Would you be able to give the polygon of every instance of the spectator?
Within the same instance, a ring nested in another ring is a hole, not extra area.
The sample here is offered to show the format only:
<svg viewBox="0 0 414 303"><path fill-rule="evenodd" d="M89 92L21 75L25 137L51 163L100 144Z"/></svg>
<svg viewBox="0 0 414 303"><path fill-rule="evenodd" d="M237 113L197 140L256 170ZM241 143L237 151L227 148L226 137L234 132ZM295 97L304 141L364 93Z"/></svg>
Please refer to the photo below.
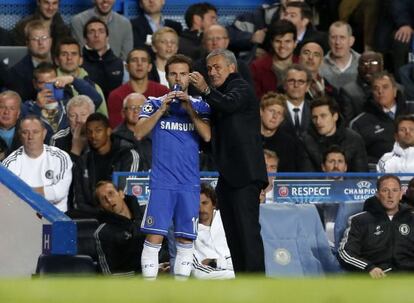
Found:
<svg viewBox="0 0 414 303"><path fill-rule="evenodd" d="M368 100L371 94L371 81L374 74L383 71L383 58L381 54L371 51L366 51L360 57L358 63L358 74L357 79L346 84L340 89L341 112L342 112L348 124L356 116L363 112L366 101Z"/></svg>
<svg viewBox="0 0 414 303"><path fill-rule="evenodd" d="M402 195L400 179L393 175L384 175L377 180L377 193L372 197L366 200L364 206L364 211L351 217L349 226L345 232L338 251L339 255L339 259L348 270L368 272L372 278L384 278L389 271L396 272L401 271L405 272L414 270L414 254L412 236L410 232L414 227L412 209L400 203Z"/></svg>
<svg viewBox="0 0 414 303"><path fill-rule="evenodd" d="M200 193L200 204L198 230L197 238L194 243L194 260L192 274L199 279L230 279L235 278L232 261L225 234L221 218L220 212L217 208L217 198L214 189L206 183L202 183Z"/></svg>
<svg viewBox="0 0 414 303"><path fill-rule="evenodd" d="M153 162L150 176L151 184L151 194L144 218L144 223L141 230L147 234L141 258L143 276L147 279L155 279L158 274L158 256L163 238L167 235L172 219L174 219L174 236L176 240L177 253L174 264L174 275L178 278L186 278L191 274L193 255L193 242L196 237L196 230L194 226L197 219L199 206L199 165L198 160L199 140L210 141L211 133L209 122L210 109L204 101L188 96L188 88L191 69L191 59L183 55L177 55L170 58L166 64L166 73L170 88L179 85L181 89L175 90L160 98L150 98L143 107L135 130L137 139L141 139L151 132L153 143Z"/></svg>
<svg viewBox="0 0 414 303"><path fill-rule="evenodd" d="M195 3L189 6L186 11L184 16L187 27L188 28L181 32L179 40L179 44L178 53L188 56L194 60L194 61L200 59L202 56L202 43L203 33L213 25L217 23L217 8L213 5L207 2L198 2L200 3Z"/></svg>
<svg viewBox="0 0 414 303"><path fill-rule="evenodd" d="M409 173L414 172L414 115L400 115L395 122L395 130L394 134L395 142L392 151L384 154L380 159L377 165L377 171L381 173Z"/></svg>
<svg viewBox="0 0 414 303"><path fill-rule="evenodd" d="M168 88L154 81L148 79L152 67L150 54L146 48L135 48L127 55L126 67L129 74L129 81L113 90L110 94L108 99L109 117L111 127L114 128L120 124L123 120L121 114L123 100L130 94L135 92L142 94L146 97L152 96L159 97L168 93L169 92Z"/></svg>
<svg viewBox="0 0 414 303"><path fill-rule="evenodd" d="M3 161L3 165L24 181L35 191L44 197L58 209L63 212L67 211L67 199L70 185L72 181L72 162L68 154L58 148L43 144L47 132L41 120L35 116L28 116L21 119L19 126L19 133L21 141L23 145L13 152Z"/></svg>
<svg viewBox="0 0 414 303"><path fill-rule="evenodd" d="M77 157L81 155L85 150L87 146L87 140L85 132L85 123L90 114L95 113L95 106L92 100L88 97L84 95L78 95L71 98L66 105L66 111L69 123L69 127L62 129L54 134L51 138L50 145L55 146L63 150L69 154L74 162L76 161Z"/></svg>
<svg viewBox="0 0 414 303"><path fill-rule="evenodd" d="M96 201L94 201L93 196L96 188L96 184L100 181L112 181L112 172L134 172L138 171L139 163L139 155L135 150L127 148L121 148L118 143L111 138L112 131L109 125L108 118L99 113L92 113L87 119L85 125L87 138L90 149L82 154L76 161L74 171L74 207L78 210L87 212L95 216L98 210Z"/></svg>
<svg viewBox="0 0 414 303"><path fill-rule="evenodd" d="M114 11L113 8L115 0L93 0L95 6L72 17L71 24L72 35L78 40L81 45L87 45L92 48L94 48L86 41L85 28L86 24L92 19L100 19L105 25L107 40L114 55L124 60L125 60L128 53L133 48L133 34L131 25L128 19ZM99 34L94 33L101 36L101 31Z"/></svg>
<svg viewBox="0 0 414 303"><path fill-rule="evenodd" d="M132 27L133 31L133 39L134 47L152 46L152 34L158 30L163 27L168 27L173 29L178 35L182 32L182 27L181 23L176 21L164 18L162 14L162 10L165 4L165 0L138 0L141 9L139 15L135 18L131 20Z"/></svg>
<svg viewBox="0 0 414 303"><path fill-rule="evenodd" d="M348 168L346 154L345 150L338 145L330 145L326 150L323 155L321 167L322 171L326 173L343 173L347 172ZM332 179L339 180L343 180L343 177L339 176L333 176Z"/></svg>
<svg viewBox="0 0 414 303"><path fill-rule="evenodd" d="M60 0L36 0L36 8L33 14L26 17L21 20L16 24L11 32L12 40L13 38L14 45L26 45L26 41L25 28L28 23L34 20L38 20L42 22L49 30L53 42L56 43L58 39L71 35L69 27L65 24L59 11L59 4Z"/></svg>
<svg viewBox="0 0 414 303"><path fill-rule="evenodd" d="M281 130L287 132L291 135L300 138L304 132L306 132L311 123L311 114L309 106L310 101L305 99L306 92L308 91L310 83L312 79L311 73L304 67L297 64L293 64L286 69L284 79L284 87L287 97L287 107L288 111L286 112L284 121L281 126Z"/></svg>
<svg viewBox="0 0 414 303"><path fill-rule="evenodd" d="M92 18L85 24L83 33L86 43L82 50L83 56L83 66L90 76L91 80L98 84L102 89L104 93L105 99L107 99L111 91L122 84L124 75L124 65L122 60L115 55L108 43L109 33L107 25L101 20L97 18Z"/></svg>
<svg viewBox="0 0 414 303"><path fill-rule="evenodd" d="M368 156L368 162L376 164L382 155L392 150L394 142L394 119L402 114L407 114L412 112L411 108L407 106L401 94L397 89L397 85L393 76L385 71L374 75L371 81L372 98L368 99L364 107L364 112L353 119L350 123L350 127L361 135L364 140Z"/></svg>
<svg viewBox="0 0 414 303"><path fill-rule="evenodd" d="M280 20L272 25L268 32L270 46L268 49L268 54L253 61L250 66L255 88L256 94L259 99L268 91L276 91L277 87L281 84L282 75L286 68L292 64L293 60L293 52L296 46L297 32L295 26L290 21L284 20Z"/></svg>
<svg viewBox="0 0 414 303"><path fill-rule="evenodd" d="M276 153L275 152L270 150L264 149L264 155L268 177L268 181L269 183L267 187L261 191L260 196L260 203L271 203L275 202L274 199L274 192L273 192L275 176L269 176L270 173L275 173L278 171L278 167L279 159Z"/></svg>
<svg viewBox="0 0 414 303"><path fill-rule="evenodd" d="M402 66L399 70L398 75L399 73L399 78L403 87L404 87L404 92L407 98L407 100L414 101L414 63L409 63L409 64Z"/></svg>
<svg viewBox="0 0 414 303"><path fill-rule="evenodd" d="M201 74L197 72L191 74L191 83L202 93L212 108L215 124L213 136L213 143L216 162L219 168L219 178L217 188L217 192L220 203L220 209L227 238L232 257L235 272L264 272L264 255L263 244L260 233L259 214L259 199L260 191L268 185L267 177L260 137L260 126L259 105L254 96L254 91L248 84L237 72L237 61L234 54L228 50L218 49L211 52L207 57L207 66L212 88L210 88Z"/></svg>
<svg viewBox="0 0 414 303"><path fill-rule="evenodd" d="M94 233L96 244L100 271L105 275L129 276L140 271L141 267L140 260L137 256L141 255L144 236L139 230L142 221L143 213L135 197L124 195L123 191L115 188L114 184L109 181L99 181L96 186L95 193L95 197L102 211L98 217L100 225Z"/></svg>
<svg viewBox="0 0 414 303"><path fill-rule="evenodd" d="M17 126L21 111L21 98L16 92L12 91L5 91L0 94L0 161L7 157L10 153L22 145L18 134Z"/></svg>
<svg viewBox="0 0 414 303"><path fill-rule="evenodd" d="M226 28L218 24L214 24L204 31L203 38L203 56L198 60L194 64L194 69L202 74L205 79L208 79L208 75L206 62L205 55L216 49L227 49L229 44L229 40ZM244 80L253 85L253 80L248 66L243 59L237 59L238 70Z"/></svg>
<svg viewBox="0 0 414 303"><path fill-rule="evenodd" d="M178 46L178 36L176 32L171 28L167 27L163 27L158 30L153 34L152 39L152 49L155 54L155 58L150 78L152 80L158 82L163 85L168 86L168 82L166 78L165 67L167 60L171 57L177 54Z"/></svg>
<svg viewBox="0 0 414 303"><path fill-rule="evenodd" d="M320 74L320 68L322 63L323 57L324 52L321 45L317 42L310 40L303 42L300 50L299 59L299 64L303 65L310 71L312 75L312 79L307 92L307 98L310 100L316 99L322 96L327 95L334 97L337 97L337 90L324 78Z"/></svg>
<svg viewBox="0 0 414 303"><path fill-rule="evenodd" d="M412 208L414 207L414 178L412 178L409 182L405 193L402 197L401 203L406 205Z"/></svg>
<svg viewBox="0 0 414 303"><path fill-rule="evenodd" d="M99 85L95 84L90 78L86 70L80 66L83 64L83 57L82 57L80 44L72 37L67 37L59 40L55 49L54 60L55 64L57 67L56 71L58 76L70 75L76 78L82 79L90 83L94 87L101 97L102 101L100 105L96 111L108 116L108 111L103 92ZM73 96L80 94L79 93L74 86L71 86Z"/></svg>
<svg viewBox="0 0 414 303"><path fill-rule="evenodd" d="M149 171L151 167L152 157L152 142L149 137L145 137L138 141L135 137L135 129L139 119L139 115L145 102L147 100L145 96L139 93L130 93L123 101L123 105L121 114L123 118L123 122L115 128L113 134L115 138L119 139L121 147L125 146L136 150L140 156L140 171Z"/></svg>
<svg viewBox="0 0 414 303"><path fill-rule="evenodd" d="M308 41L318 41L322 47L324 51L328 51L328 46L326 34L315 30L312 24L313 17L313 13L311 8L306 2L296 1L288 1L285 5L285 7L281 18L288 21L292 22L295 26L297 30L297 38L296 43L295 54L299 55L299 53L303 45Z"/></svg>
<svg viewBox="0 0 414 303"><path fill-rule="evenodd" d="M346 127L339 112L339 107L335 101L328 97L322 97L313 101L310 106L311 111L312 123L308 130L303 136L303 144L306 151L303 161L304 171L320 171L324 153L329 146L334 145L339 145L345 152L348 165L348 171L353 172L368 172L368 161L364 142L360 135L354 131Z"/></svg>
<svg viewBox="0 0 414 303"><path fill-rule="evenodd" d="M58 131L68 127L68 120L65 108L67 102L73 97L71 85L81 94L86 95L94 101L95 107L99 106L102 101L100 96L92 85L87 81L70 76L63 76L57 77L55 68L51 63L44 62L37 66L33 73L34 77L33 84L38 92L36 99L24 102L22 108L22 116L32 114L38 116L45 124L47 130L46 143L50 142L51 136ZM47 84L53 86L52 90Z"/></svg>
<svg viewBox="0 0 414 303"><path fill-rule="evenodd" d="M9 75L6 81L6 87L17 92L21 96L22 100L32 100L36 98L36 91L32 84L33 78L33 70L42 62L51 62L51 51L52 39L50 36L50 29L39 20L33 20L26 25L25 30L26 45L28 49L28 54L24 57L9 70Z"/></svg>
<svg viewBox="0 0 414 303"><path fill-rule="evenodd" d="M273 92L269 92L262 97L260 104L261 128L261 132L263 143L263 147L274 152L278 155L278 172L294 172L299 171L299 166L301 159L299 155L300 148L299 147L300 143L295 136L292 136L280 129L280 126L284 120L287 114L287 97L284 95L277 94Z"/></svg>
<svg viewBox="0 0 414 303"><path fill-rule="evenodd" d="M360 55L351 48L355 40L352 34L352 29L349 24L342 21L337 21L332 24L329 29L329 38L328 38L330 50L324 58L322 67L321 68L321 75L329 81L338 90L346 84L356 80L357 76L358 62Z"/></svg>

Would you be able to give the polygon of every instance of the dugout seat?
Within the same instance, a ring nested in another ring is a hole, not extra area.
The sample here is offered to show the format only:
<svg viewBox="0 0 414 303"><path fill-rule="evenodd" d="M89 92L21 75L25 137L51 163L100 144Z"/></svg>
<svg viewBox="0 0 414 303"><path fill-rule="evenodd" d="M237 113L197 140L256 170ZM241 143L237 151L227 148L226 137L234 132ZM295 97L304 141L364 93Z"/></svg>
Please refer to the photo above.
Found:
<svg viewBox="0 0 414 303"><path fill-rule="evenodd" d="M43 255L43 254L39 256L36 269L36 274L40 276L52 274L51 275L63 274L72 275L91 275L97 273L97 268L95 264L90 256L82 255Z"/></svg>
<svg viewBox="0 0 414 303"><path fill-rule="evenodd" d="M80 255L87 255L92 257L93 261L97 263L98 257L97 258L96 242L94 236L94 234L99 225L98 221L95 219L74 219L77 227L77 249L78 249L77 253Z"/></svg>
<svg viewBox="0 0 414 303"><path fill-rule="evenodd" d="M265 254L265 267L267 276L314 276L340 272L341 270L338 262L332 253L318 213L314 205L308 204L265 204L260 206L260 221L262 230L261 232L264 244Z"/></svg>
<svg viewBox="0 0 414 303"><path fill-rule="evenodd" d="M355 214L363 211L363 208L364 202L358 202L360 201L356 202L346 202L340 203L335 221L334 230L335 247L335 251L337 251L345 230L348 226L348 221L349 217Z"/></svg>

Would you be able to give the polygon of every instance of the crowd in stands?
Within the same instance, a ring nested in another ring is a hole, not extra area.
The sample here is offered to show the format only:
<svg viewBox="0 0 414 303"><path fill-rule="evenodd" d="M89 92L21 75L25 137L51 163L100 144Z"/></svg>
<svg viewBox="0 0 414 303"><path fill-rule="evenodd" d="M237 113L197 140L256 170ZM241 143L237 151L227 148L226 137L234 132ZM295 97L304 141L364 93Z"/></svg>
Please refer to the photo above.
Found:
<svg viewBox="0 0 414 303"><path fill-rule="evenodd" d="M71 17L70 24L65 24L59 12L59 0L37 0L34 13L22 19L9 31L2 29L0 33L0 45L27 46L27 55L11 67L0 61L0 159L2 163L58 208L74 218L101 218L103 222L126 224L120 216L111 219L111 214L100 215L101 209L110 210L105 204L104 192L109 191L131 210L125 214L134 228L143 214L109 183L114 171L134 172L151 170L151 136L139 137L136 133L138 117L148 97L160 97L170 92L165 70L166 61L176 54L184 54L193 60L193 69L208 79L206 55L217 49L228 49L237 55L237 71L254 89L260 106L261 132L268 172L355 172L414 173L414 62L408 62L414 31L414 1L402 0L366 1L278 1L239 16L230 24L219 24L220 8L205 2L194 3L188 7L183 17L185 24L169 19L163 15L164 0L139 0L140 11L137 17L130 20L113 10L115 0L95 0L92 8ZM216 170L211 144L202 144L200 152L200 170ZM226 250L219 258L227 277L234 277ZM271 201L273 178L261 195L263 204ZM107 237L110 229L109 225L98 232L98 237ZM213 263L203 264L202 253L195 257L201 268ZM203 95L195 87L189 86L190 95ZM211 213L205 220L207 225L215 225ZM215 199L205 188L204 198ZM204 277L206 273L201 270L196 273ZM346 245L341 252L343 257L347 249ZM199 229L205 235L206 227ZM130 254L140 253L131 249Z"/></svg>

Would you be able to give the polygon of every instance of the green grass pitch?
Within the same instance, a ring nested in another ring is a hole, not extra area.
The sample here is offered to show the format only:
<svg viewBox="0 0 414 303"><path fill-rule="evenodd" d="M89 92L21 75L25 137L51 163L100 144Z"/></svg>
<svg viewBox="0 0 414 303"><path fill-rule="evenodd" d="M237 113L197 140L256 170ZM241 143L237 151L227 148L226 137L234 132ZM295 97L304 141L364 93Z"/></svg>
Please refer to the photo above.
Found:
<svg viewBox="0 0 414 303"><path fill-rule="evenodd" d="M163 277L156 281L143 281L139 276L132 278L72 278L54 277L30 279L0 279L0 303L23 302L41 303L50 302L80 302L97 303L111 302L116 303L121 302L170 303L175 302L184 303L191 302L198 303L207 302L211 303L256 302L276 303L283 302L293 302L308 303L312 302L325 303L343 303L348 302L381 303L414 302L414 276L390 276L381 280L373 280L366 276L357 276L318 278L265 278L243 277L228 281L200 281L196 280L176 281L171 278Z"/></svg>

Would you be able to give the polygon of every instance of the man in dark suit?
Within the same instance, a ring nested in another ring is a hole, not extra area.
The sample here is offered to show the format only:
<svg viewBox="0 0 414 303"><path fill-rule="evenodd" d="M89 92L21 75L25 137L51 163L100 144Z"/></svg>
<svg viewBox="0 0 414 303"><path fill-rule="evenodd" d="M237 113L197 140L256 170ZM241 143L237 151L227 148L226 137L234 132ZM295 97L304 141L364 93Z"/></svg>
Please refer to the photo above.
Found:
<svg viewBox="0 0 414 303"><path fill-rule="evenodd" d="M260 133L260 119L259 106L252 88L237 72L237 60L232 52L222 49L218 49L211 52L207 57L208 73L212 87L210 88L201 73L195 72L190 75L190 82L202 93L212 109L213 123L213 149L220 174L217 187L218 198L224 226L236 273L245 272L264 272L264 254L259 221L259 197L261 190L265 188L268 184Z"/></svg>
<svg viewBox="0 0 414 303"><path fill-rule="evenodd" d="M293 64L286 69L284 79L284 90L287 96L287 106L288 110L285 117L284 121L281 126L281 130L285 131L300 138L305 131L306 133L311 121L311 115L309 103L305 98L306 93L309 88L312 76L309 70L302 66L297 64Z"/></svg>
<svg viewBox="0 0 414 303"><path fill-rule="evenodd" d="M161 12L165 2L164 0L155 0L151 1L147 0L139 0L139 4L141 9L141 13L135 18L131 20L132 27L133 33L134 48L141 47L146 45L150 47L151 46L152 34L161 27L167 26L172 28L176 31L178 35L181 33L182 29L181 23L173 20L168 19L164 19Z"/></svg>

